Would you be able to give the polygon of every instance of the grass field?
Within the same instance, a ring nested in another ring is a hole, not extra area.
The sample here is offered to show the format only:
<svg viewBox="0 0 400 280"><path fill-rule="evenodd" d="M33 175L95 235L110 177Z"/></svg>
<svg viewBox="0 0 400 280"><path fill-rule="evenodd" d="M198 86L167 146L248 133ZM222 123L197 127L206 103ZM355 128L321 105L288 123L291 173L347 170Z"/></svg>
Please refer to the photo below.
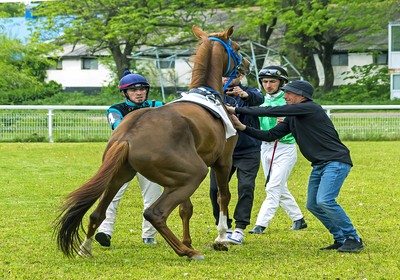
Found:
<svg viewBox="0 0 400 280"><path fill-rule="evenodd" d="M1 191L0 196L0 279L400 279L400 273L400 202L400 142L345 142L351 151L355 165L344 185L338 200L351 218L365 244L365 250L357 254L349 254L319 250L320 247L329 245L333 240L328 232L305 208L307 178L311 168L308 162L300 155L289 181L289 187L304 213L309 227L301 231L290 231L291 221L281 208L264 234L255 236L246 233L243 246L230 246L228 252L213 251L212 245L216 232L208 196L208 177L192 197L194 208L194 215L191 221L191 230L194 247L204 253L205 261L189 261L176 255L161 237L157 235L157 246L148 247L141 243L141 222L142 202L139 188L135 180L128 189L120 205L115 232L109 249L102 248L95 242L93 248L94 258L83 259L78 257L70 259L65 258L57 248L53 236L52 225L64 196L81 185L94 174L99 166L105 143L25 143L0 144ZM248 230L253 226L260 206L265 197L264 186L264 176L259 172L251 223ZM180 237L182 225L175 210L169 220L169 225ZM232 213L236 200L236 179L231 184L232 200L230 208ZM84 226L88 225L86 216Z"/></svg>

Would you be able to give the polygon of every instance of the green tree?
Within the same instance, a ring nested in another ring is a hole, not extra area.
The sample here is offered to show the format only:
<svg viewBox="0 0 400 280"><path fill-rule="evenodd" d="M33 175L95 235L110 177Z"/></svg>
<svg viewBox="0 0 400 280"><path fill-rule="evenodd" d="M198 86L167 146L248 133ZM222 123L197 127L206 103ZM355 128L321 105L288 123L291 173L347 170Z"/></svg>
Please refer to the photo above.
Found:
<svg viewBox="0 0 400 280"><path fill-rule="evenodd" d="M361 33L365 36L380 32L387 32L387 22L398 14L399 8L399 0L393 0L378 1L374 0L355 0L351 1L337 0L330 1L328 0L287 0L287 7L281 19L287 26L287 31L285 37L285 42L296 41L300 37L304 43L303 47L312 49L317 55L322 64L324 72L324 90L328 91L333 88L334 76L333 69L331 61L334 48L339 41L354 42L358 39L357 35ZM304 55L301 45L297 44L296 53ZM361 48L365 49L370 46L366 44ZM301 68L309 67L309 62ZM370 42L371 45L376 42Z"/></svg>
<svg viewBox="0 0 400 280"><path fill-rule="evenodd" d="M23 16L24 14L25 9L25 5L22 3L0 3L0 18L4 18L13 17Z"/></svg>
<svg viewBox="0 0 400 280"><path fill-rule="evenodd" d="M237 33L240 34L246 34L248 39L260 43L262 46L269 47L270 40L273 34L278 27L278 19L281 9L281 0L272 0L268 2L269 5L277 7L273 9L265 8L266 0L259 0L257 1L247 1L241 5L239 10L233 10L235 22L236 21L240 22L240 27ZM257 68L260 69L263 67L264 60L257 60ZM258 50L262 53L256 53L257 56L264 54L266 50Z"/></svg>
<svg viewBox="0 0 400 280"><path fill-rule="evenodd" d="M9 39L4 35L0 35L0 104L19 104L26 100L31 100L55 93L51 91L46 90L47 84L45 83L46 73L46 68L53 63L53 62L46 57L49 45L36 42L32 42L24 44L15 39ZM53 84L51 84L50 88L54 89Z"/></svg>
<svg viewBox="0 0 400 280"><path fill-rule="evenodd" d="M238 18L243 18L243 14L247 14L242 23L241 31L245 30L251 39L258 41L267 46L270 42L272 37L278 38L279 49L300 71L304 77L315 85L319 85L319 81L314 54L316 54L323 65L324 75L324 90L328 91L332 89L334 80L333 68L331 62L334 47L339 42L355 42L359 39L358 35L367 36L381 32L387 33L387 22L398 17L400 5L398 0L373 1L369 0L355 0L351 1L343 0L257 0L256 7L249 5L243 5L241 10L236 11ZM357 44L357 47L365 49L370 46Z"/></svg>
<svg viewBox="0 0 400 280"><path fill-rule="evenodd" d="M45 16L48 30L64 30L57 39L58 44L70 43L75 44L81 43L90 47L93 53L106 49L112 56L116 66L118 77L122 78L124 70L130 69L130 55L142 46L156 47L179 46L196 41L190 31L193 23L205 27L207 17L204 12L214 4L214 0L202 1L174 0L165 1L153 0L139 0L73 0L69 1L50 1L38 8L36 14Z"/></svg>

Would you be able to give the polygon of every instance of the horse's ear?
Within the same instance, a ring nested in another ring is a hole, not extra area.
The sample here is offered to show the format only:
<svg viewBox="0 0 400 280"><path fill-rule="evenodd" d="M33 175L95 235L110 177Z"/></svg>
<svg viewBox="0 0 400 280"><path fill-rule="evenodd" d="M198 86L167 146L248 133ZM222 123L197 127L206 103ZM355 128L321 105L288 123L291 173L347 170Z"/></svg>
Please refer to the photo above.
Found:
<svg viewBox="0 0 400 280"><path fill-rule="evenodd" d="M192 30L195 36L200 39L206 37L208 37L208 34L201 29L200 27L193 25L192 28Z"/></svg>
<svg viewBox="0 0 400 280"><path fill-rule="evenodd" d="M229 28L225 30L225 34L227 35L227 38L230 38L234 31L234 26L230 26Z"/></svg>

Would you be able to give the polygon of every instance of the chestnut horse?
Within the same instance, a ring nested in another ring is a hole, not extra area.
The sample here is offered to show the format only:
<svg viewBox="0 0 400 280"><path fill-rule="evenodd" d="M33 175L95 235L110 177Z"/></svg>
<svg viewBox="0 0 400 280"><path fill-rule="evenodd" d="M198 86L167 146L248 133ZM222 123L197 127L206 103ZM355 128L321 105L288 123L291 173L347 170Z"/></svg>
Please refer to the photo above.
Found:
<svg viewBox="0 0 400 280"><path fill-rule="evenodd" d="M226 132L226 124L204 107L192 102L173 102L160 107L141 109L128 114L113 133L103 155L103 162L96 174L85 184L68 195L55 225L58 246L64 254L70 257L75 253L84 256L91 256L93 235L105 217L106 209L122 185L133 178L138 172L150 180L164 187L163 195L144 211L144 216L156 229L179 256L186 256L190 259L200 260L204 258L203 254L193 248L189 230L189 221L194 210L190 198L208 174L208 166L214 169L216 174L221 212L218 227L218 236L214 242L214 250L227 250L227 214L230 197L228 178L232 163L232 155L237 139L237 134L227 139ZM192 31L201 40L193 59L194 65L189 93L193 90L207 95L210 100L216 100L226 114L221 98L223 93L222 76L234 78L240 73L248 74L250 63L239 54L240 45L230 40L233 30L233 26L222 32L208 34L194 25ZM177 238L167 225L169 214L178 206L183 225L182 242ZM79 234L83 217L99 198L100 200L96 208L90 216L88 228L84 241Z"/></svg>

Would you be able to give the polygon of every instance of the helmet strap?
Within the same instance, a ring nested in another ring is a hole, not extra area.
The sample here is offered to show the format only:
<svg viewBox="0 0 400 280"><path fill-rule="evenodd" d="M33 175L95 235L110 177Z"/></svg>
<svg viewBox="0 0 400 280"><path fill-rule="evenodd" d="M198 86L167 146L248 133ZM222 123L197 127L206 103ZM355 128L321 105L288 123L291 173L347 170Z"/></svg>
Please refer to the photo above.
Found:
<svg viewBox="0 0 400 280"><path fill-rule="evenodd" d="M279 86L279 91L284 85L284 80L283 79L279 79L279 83L280 81Z"/></svg>
<svg viewBox="0 0 400 280"><path fill-rule="evenodd" d="M127 94L127 90L123 90L124 95L126 99L127 100L132 103L134 103L129 97L128 92Z"/></svg>
<svg viewBox="0 0 400 280"><path fill-rule="evenodd" d="M124 90L123 91L124 95L126 99L130 102L135 104L135 102L134 102L130 99L126 89ZM146 100L147 102L148 96L149 91L147 89L146 94L145 102Z"/></svg>

